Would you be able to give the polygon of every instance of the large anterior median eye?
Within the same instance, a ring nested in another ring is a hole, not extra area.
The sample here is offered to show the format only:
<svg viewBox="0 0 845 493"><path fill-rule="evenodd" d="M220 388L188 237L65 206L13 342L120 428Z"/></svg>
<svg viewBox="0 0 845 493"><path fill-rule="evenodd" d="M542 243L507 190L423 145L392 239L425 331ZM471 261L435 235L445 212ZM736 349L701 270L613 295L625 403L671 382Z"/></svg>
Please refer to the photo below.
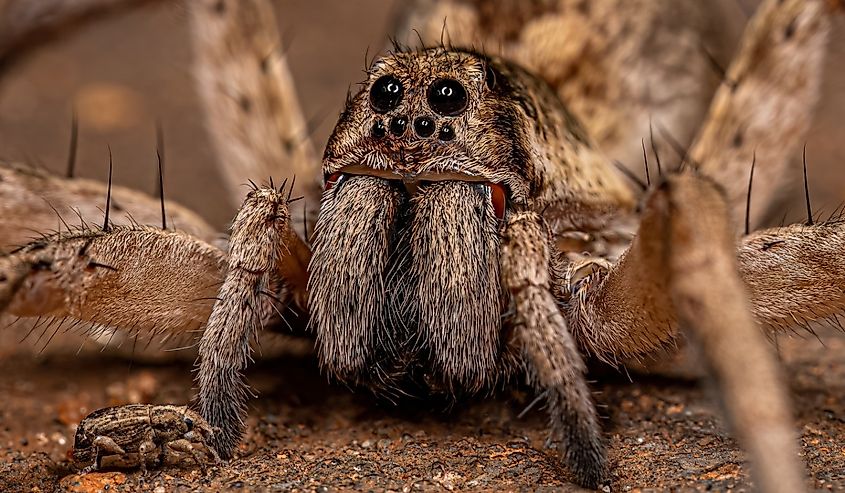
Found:
<svg viewBox="0 0 845 493"><path fill-rule="evenodd" d="M465 88L457 81L453 79L438 79L433 82L429 88L427 97L429 105L434 111L443 116L455 116L461 113L467 107L467 93Z"/></svg>
<svg viewBox="0 0 845 493"><path fill-rule="evenodd" d="M370 102L373 109L379 113L385 113L396 108L401 100L403 95L403 87L400 81L395 77L391 75L385 75L376 80L373 84L370 91Z"/></svg>

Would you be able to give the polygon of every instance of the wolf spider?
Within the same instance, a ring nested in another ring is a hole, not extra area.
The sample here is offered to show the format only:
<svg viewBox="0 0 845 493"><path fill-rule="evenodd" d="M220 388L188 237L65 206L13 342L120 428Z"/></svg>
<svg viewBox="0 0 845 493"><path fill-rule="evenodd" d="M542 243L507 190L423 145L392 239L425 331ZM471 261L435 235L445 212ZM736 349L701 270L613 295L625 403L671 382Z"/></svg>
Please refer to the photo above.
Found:
<svg viewBox="0 0 845 493"><path fill-rule="evenodd" d="M548 403L552 441L560 443L562 458L582 486L596 487L608 478L603 439L585 373L585 355L613 364L668 348L683 327L711 370L738 438L750 454L761 490L799 492L802 481L786 392L764 335L834 315L844 307L843 223L803 224L750 232L782 185L780 178L806 132L817 93L833 1L771 0L760 5L688 151L670 137L689 141L694 129L672 99L688 91L704 93L701 64L683 55L698 46L685 37L670 38L687 71L665 89L669 103L649 102L670 129L645 149L652 123L611 96L622 79L595 67L619 55L614 39L646 49L648 33L623 23L575 33L578 23L607 16L607 10L654 9L645 3L560 1L559 6L518 2L487 4L460 1L418 2L407 19L434 48L397 49L371 64L361 90L349 98L322 157L322 186L309 168L316 161L309 143L295 137L303 125L269 6L264 1L207 0L190 4L197 59L195 73L229 183L276 172L299 176L298 191L310 200L313 231L292 216L293 186L253 186L235 218L227 241L221 247L212 228L183 207L161 201L176 229L147 226L158 213L158 201L135 191L77 179L62 179L11 164L0 167L0 231L5 245L20 237L21 224L52 225L54 207L77 207L83 226L33 241L0 257L0 308L16 316L65 318L137 333L183 334L202 328L197 374L199 414L220 431L211 445L229 458L244 433L248 386L243 376L259 326L313 335L320 365L334 378L390 398L411 394L474 395L525 376ZM662 174L638 190L599 148L589 130L598 129L600 143L618 150L635 142ZM503 57L454 46L475 40L500 41ZM564 71L554 42L575 43L585 41ZM681 157L678 168L661 163L658 147L670 145ZM109 196L102 228L87 226L104 194ZM115 200L135 215L131 225L109 215ZM753 173L755 208L749 211L749 173ZM450 11L456 20L449 29L437 25ZM583 126L561 99L582 111Z"/></svg>

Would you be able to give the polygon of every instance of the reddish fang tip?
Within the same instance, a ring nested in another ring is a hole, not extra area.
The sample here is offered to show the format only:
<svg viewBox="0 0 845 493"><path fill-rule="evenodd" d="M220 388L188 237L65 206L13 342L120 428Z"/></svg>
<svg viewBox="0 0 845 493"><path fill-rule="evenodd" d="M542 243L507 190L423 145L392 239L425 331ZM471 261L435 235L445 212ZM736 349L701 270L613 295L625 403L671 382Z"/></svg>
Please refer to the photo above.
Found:
<svg viewBox="0 0 845 493"><path fill-rule="evenodd" d="M325 190L327 191L333 187L340 179L343 173L339 172L335 172L328 176L328 177L325 181Z"/></svg>
<svg viewBox="0 0 845 493"><path fill-rule="evenodd" d="M492 202L495 214L500 220L504 219L506 203L506 196L504 187L501 185L493 183L487 183L487 185L490 189Z"/></svg>

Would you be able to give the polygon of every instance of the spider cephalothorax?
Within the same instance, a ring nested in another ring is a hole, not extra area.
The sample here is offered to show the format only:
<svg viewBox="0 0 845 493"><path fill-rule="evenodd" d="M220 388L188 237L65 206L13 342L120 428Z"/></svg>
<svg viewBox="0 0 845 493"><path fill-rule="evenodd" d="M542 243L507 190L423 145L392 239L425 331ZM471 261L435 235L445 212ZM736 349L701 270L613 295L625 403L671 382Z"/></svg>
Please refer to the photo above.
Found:
<svg viewBox="0 0 845 493"><path fill-rule="evenodd" d="M348 103L326 149L323 166L327 182L314 239L315 246L310 279L312 323L317 330L321 360L337 376L376 381L382 386L417 372L413 367L430 367L424 378L431 385L478 390L496 379L504 346L499 323L503 303L498 280L498 221L505 216L506 189L518 191L519 200L524 203L529 193L527 146L523 128L494 129L499 146L511 143L510 153L522 157L511 162L491 161L491 151L479 145L477 119L498 102L491 94L492 74L481 57L433 50L424 54L400 54L377 61L364 88ZM461 234L448 237L436 233L462 225ZM353 278L357 281L337 284L338 276ZM449 330L460 320L463 331Z"/></svg>
<svg viewBox="0 0 845 493"><path fill-rule="evenodd" d="M436 49L420 53L402 53L377 61L361 91L347 105L327 147L323 167L327 180L321 211L315 230L315 247L310 281L312 322L317 331L321 358L325 367L342 378L350 374L388 386L392 380L414 373L421 364L428 385L455 390L478 390L497 380L508 341L502 337L500 321L504 300L499 284L498 259L500 222L506 216L507 202L524 207L532 195L534 171L524 114L514 99L501 96L490 61L477 55ZM348 276L356 282L337 283L338 277Z"/></svg>
<svg viewBox="0 0 845 493"><path fill-rule="evenodd" d="M433 48L425 50L398 53L375 62L361 91L348 102L329 141L323 163L326 185L315 233L309 285L311 321L317 333L319 354L324 367L339 378L372 382L379 389L401 385L402 379L420 377L431 390L478 391L506 378L514 368L516 348L502 317L512 300L499 283L500 241L508 219L515 211L538 210L551 205L584 212L595 187L614 191L625 200L631 196L596 156L585 132L545 84L513 64L472 52Z"/></svg>

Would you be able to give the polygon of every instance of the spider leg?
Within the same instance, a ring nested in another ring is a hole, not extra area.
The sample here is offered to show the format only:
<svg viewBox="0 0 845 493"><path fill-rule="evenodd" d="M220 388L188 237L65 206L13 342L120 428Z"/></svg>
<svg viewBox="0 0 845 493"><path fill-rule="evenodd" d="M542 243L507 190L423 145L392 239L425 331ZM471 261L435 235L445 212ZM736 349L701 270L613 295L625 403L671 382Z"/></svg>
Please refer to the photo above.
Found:
<svg viewBox="0 0 845 493"><path fill-rule="evenodd" d="M606 477L607 471L605 451L595 407L585 379L585 365L575 341L551 291L552 286L550 234L537 212L519 212L511 215L506 226L501 247L501 275L503 287L510 293L514 310L515 337L522 348L529 374L537 387L547 393L547 401L551 417L551 440L562 442L564 460L576 476L578 484L595 489Z"/></svg>
<svg viewBox="0 0 845 493"><path fill-rule="evenodd" d="M160 333L188 335L202 326L205 322L225 271L225 254L217 248L181 232L138 226L113 226L107 231L86 229L46 236L0 258L0 308L20 317L41 317L70 318L94 323L98 327L121 328L148 335Z"/></svg>
<svg viewBox="0 0 845 493"><path fill-rule="evenodd" d="M87 224L102 224L103 212L108 189L106 184L98 181L78 178L64 178L24 165L0 162L0 231L0 252L25 244L41 234L58 230L79 230ZM162 225L162 220L159 199L125 187L113 185L111 190L110 221L116 225ZM185 207L166 199L165 208L169 225L208 242L215 241L219 236L218 232L198 215Z"/></svg>
<svg viewBox="0 0 845 493"><path fill-rule="evenodd" d="M616 266L605 272L586 277L576 286L573 296L566 301L568 319L576 339L588 351L608 361L653 350L671 342L677 325L686 328L703 355L722 394L725 410L741 443L749 452L761 491L800 491L803 486L787 397L775 359L753 317L745 287L739 274L729 208L716 185L691 173L667 177L647 199L638 235Z"/></svg>
<svg viewBox="0 0 845 493"><path fill-rule="evenodd" d="M274 277L282 277L290 296L304 304L307 279L306 268L311 254L291 227L288 205L289 197L285 191L267 187L255 189L249 193L233 223L227 272L200 342L197 377L200 414L213 426L221 429L210 440L210 446L218 451L223 458L230 458L245 429L246 404L249 388L242 374L251 357L251 345L262 322L262 306L265 302L261 295L269 286Z"/></svg>
<svg viewBox="0 0 845 493"><path fill-rule="evenodd" d="M750 220L752 230L764 220L771 204L780 198L790 182L797 183L797 175L788 171L807 134L819 95L829 30L832 3L826 0L768 0L762 3L747 26L737 53L712 101L708 115L689 153L691 163L724 187L738 231L744 217L749 169L756 154L753 199Z"/></svg>
<svg viewBox="0 0 845 493"><path fill-rule="evenodd" d="M763 326L771 330L783 330L799 325L805 326L814 321L832 320L845 309L845 263L841 254L845 249L845 222L837 220L811 225L798 224L758 231L742 239L738 252L739 271L748 289L752 312Z"/></svg>

